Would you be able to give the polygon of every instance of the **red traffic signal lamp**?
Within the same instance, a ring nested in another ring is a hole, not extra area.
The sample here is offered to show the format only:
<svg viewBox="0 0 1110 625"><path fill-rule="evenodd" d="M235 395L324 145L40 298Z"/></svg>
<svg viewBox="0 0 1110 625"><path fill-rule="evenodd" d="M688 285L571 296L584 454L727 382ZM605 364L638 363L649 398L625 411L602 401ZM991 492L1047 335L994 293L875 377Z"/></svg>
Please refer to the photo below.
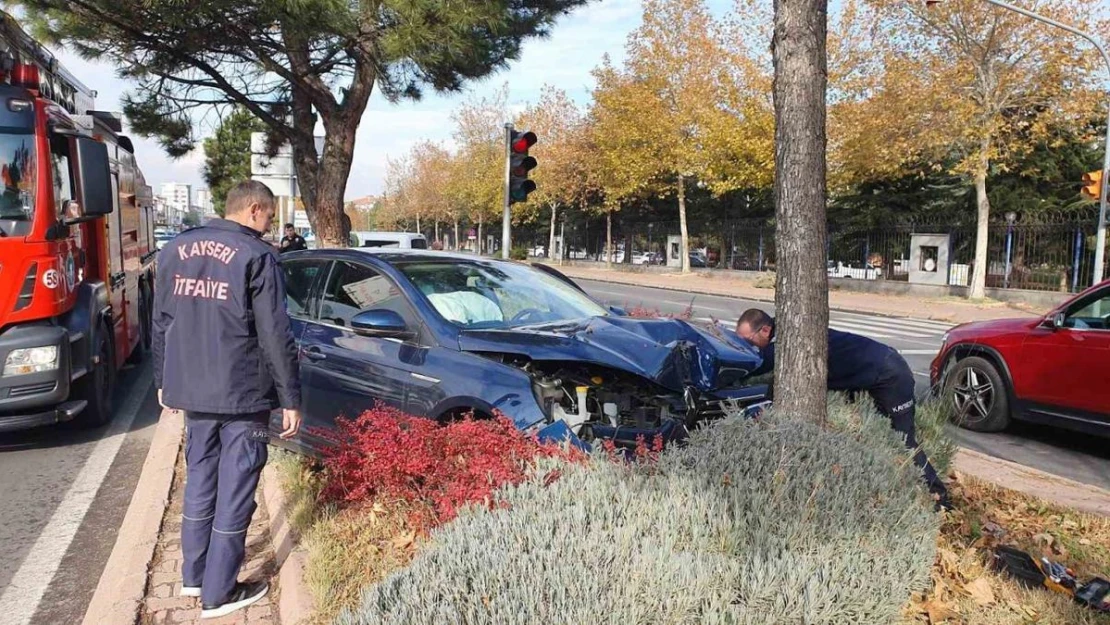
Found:
<svg viewBox="0 0 1110 625"><path fill-rule="evenodd" d="M511 142L511 149L513 153L527 154L529 149L537 142L537 138L534 132L528 131L521 133L513 130Z"/></svg>
<svg viewBox="0 0 1110 625"><path fill-rule="evenodd" d="M529 150L537 141L537 136L531 131L521 132L511 129L509 139L509 204L526 201L528 195L536 189L536 183L528 178L529 172L537 166L537 160L528 154Z"/></svg>
<svg viewBox="0 0 1110 625"><path fill-rule="evenodd" d="M1094 171L1083 174L1082 179L1082 185L1081 194L1084 198L1096 201L1101 199L1103 171Z"/></svg>

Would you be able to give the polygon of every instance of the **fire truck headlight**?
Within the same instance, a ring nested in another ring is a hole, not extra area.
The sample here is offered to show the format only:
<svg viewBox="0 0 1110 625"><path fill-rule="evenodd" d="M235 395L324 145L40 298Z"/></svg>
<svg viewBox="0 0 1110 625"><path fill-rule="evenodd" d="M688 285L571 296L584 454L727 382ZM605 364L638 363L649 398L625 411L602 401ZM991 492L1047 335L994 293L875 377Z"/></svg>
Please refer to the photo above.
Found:
<svg viewBox="0 0 1110 625"><path fill-rule="evenodd" d="M21 375L55 370L58 366L58 346L44 346L40 347L15 349L9 353L5 362L2 377Z"/></svg>

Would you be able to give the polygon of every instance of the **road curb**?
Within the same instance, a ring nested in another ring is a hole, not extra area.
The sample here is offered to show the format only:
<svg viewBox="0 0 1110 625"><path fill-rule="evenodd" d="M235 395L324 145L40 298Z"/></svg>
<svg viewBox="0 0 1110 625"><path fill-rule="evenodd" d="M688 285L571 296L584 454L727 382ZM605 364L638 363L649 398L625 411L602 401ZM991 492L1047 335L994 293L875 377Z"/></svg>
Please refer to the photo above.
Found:
<svg viewBox="0 0 1110 625"><path fill-rule="evenodd" d="M1040 498L1060 506L1071 508L1094 515L1110 517L1110 491L969 449L959 448L951 466L956 470L1002 487Z"/></svg>
<svg viewBox="0 0 1110 625"><path fill-rule="evenodd" d="M178 411L162 410L141 474L115 543L83 620L83 625L124 625L136 622L144 600L149 567L152 560L164 514L167 507L176 463L183 439L184 414Z"/></svg>
<svg viewBox="0 0 1110 625"><path fill-rule="evenodd" d="M308 559L307 551L297 544L289 520L289 506L276 467L269 463L263 471L262 482L262 494L269 518L269 533L278 569L278 585L280 589L278 608L280 622L286 625L297 625L314 615L314 600L305 583L305 575Z"/></svg>

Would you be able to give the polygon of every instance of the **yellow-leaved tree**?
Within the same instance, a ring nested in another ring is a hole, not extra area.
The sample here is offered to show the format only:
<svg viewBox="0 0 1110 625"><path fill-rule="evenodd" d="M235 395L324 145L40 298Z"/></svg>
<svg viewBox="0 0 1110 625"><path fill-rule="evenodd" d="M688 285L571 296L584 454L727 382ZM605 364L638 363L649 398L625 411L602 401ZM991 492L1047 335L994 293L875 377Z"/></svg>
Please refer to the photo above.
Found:
<svg viewBox="0 0 1110 625"><path fill-rule="evenodd" d="M635 197L676 195L678 205L683 272L690 271L685 186L699 180L716 194L740 187L769 184L773 167L773 116L766 82L752 82L759 76L732 46L724 28L711 14L703 0L645 0L642 25L629 36L624 67L619 70L606 61L594 73L598 85L594 92L593 137L604 167L610 168L601 187L611 208Z"/></svg>
<svg viewBox="0 0 1110 625"><path fill-rule="evenodd" d="M507 107L508 87L504 86L490 96L470 99L451 115L455 125L454 139L456 151L447 189L447 204L477 225L477 244L475 251L480 254L484 251L483 230L486 222L500 219L504 188L505 149L504 144L504 124L508 117Z"/></svg>
<svg viewBox="0 0 1110 625"><path fill-rule="evenodd" d="M860 80L861 94L842 118L839 164L858 179L887 174L905 163L927 160L939 167L955 160L954 171L967 177L975 190L977 209L977 234L969 298L985 297L990 207L987 179L991 171L1004 171L1040 142L1051 140L1051 128L1063 125L1078 128L1101 113L1095 54L1081 40L1021 15L977 0L950 0L934 4L896 0L866 0L873 22L873 52L882 64L872 81ZM1105 9L1079 0L1041 0L1034 9L1041 15L1091 30Z"/></svg>

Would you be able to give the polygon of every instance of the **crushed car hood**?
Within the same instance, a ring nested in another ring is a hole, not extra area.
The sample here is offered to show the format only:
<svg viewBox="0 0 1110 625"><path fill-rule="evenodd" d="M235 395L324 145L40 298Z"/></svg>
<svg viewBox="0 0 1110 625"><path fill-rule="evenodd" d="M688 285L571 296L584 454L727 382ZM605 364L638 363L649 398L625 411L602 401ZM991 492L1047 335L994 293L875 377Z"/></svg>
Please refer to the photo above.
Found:
<svg viewBox="0 0 1110 625"><path fill-rule="evenodd" d="M460 349L464 351L523 355L535 361L578 361L626 371L653 381L664 388L680 392L691 386L705 393L730 386L747 376L761 364L762 359L756 350L739 340L733 341L724 338L729 331L722 330L722 338L681 320L667 319L652 319L606 316L575 321L493 330L468 330L459 334Z"/></svg>

